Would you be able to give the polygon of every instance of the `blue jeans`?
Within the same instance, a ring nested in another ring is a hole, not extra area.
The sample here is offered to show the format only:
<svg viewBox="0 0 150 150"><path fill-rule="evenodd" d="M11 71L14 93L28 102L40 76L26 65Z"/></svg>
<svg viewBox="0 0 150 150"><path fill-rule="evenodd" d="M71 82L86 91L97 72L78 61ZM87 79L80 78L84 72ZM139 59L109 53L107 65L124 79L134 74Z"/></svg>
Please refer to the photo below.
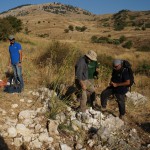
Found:
<svg viewBox="0 0 150 150"><path fill-rule="evenodd" d="M23 89L24 87L24 83L22 75L22 67L20 66L17 65L19 64L13 64L12 66L14 73L15 84L17 85L19 80L20 85L20 88Z"/></svg>

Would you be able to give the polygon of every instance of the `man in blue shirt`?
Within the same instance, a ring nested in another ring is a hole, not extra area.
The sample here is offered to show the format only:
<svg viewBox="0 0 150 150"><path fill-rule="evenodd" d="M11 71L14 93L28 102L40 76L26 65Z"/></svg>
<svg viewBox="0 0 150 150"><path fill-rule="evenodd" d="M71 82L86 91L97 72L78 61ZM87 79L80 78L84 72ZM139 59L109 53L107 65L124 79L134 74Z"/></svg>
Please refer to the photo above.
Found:
<svg viewBox="0 0 150 150"><path fill-rule="evenodd" d="M22 63L21 65L22 61L22 48L20 44L16 42L15 41L15 37L12 35L10 35L9 38L10 43L9 50L10 56L9 67L11 64L14 72L15 84L18 85L18 80L20 85L21 90L23 90L24 86L24 84L22 74Z"/></svg>

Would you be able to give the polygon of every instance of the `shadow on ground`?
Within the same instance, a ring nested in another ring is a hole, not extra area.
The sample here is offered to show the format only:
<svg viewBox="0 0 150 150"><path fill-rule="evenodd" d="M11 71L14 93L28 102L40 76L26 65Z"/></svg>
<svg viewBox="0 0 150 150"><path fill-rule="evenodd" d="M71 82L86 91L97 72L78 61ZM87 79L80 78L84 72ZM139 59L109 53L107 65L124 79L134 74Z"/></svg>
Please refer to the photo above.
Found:
<svg viewBox="0 0 150 150"><path fill-rule="evenodd" d="M145 122L147 123L138 124L145 132L150 133L150 122Z"/></svg>
<svg viewBox="0 0 150 150"><path fill-rule="evenodd" d="M4 140L2 136L0 136L0 150L10 150Z"/></svg>

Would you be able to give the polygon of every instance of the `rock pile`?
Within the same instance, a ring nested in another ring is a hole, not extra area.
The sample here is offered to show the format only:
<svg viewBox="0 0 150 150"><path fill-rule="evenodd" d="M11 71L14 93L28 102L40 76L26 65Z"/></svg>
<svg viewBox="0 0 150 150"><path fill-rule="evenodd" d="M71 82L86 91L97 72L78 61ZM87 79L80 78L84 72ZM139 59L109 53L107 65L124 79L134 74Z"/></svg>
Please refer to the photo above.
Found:
<svg viewBox="0 0 150 150"><path fill-rule="evenodd" d="M45 113L50 111L50 107L52 98L58 96L55 92L50 90L46 88L41 88L36 91L31 91L28 93L37 97L38 101L44 105L42 107L34 109L29 109L20 111L17 118L13 119L6 116L7 112L4 110L0 109L0 111L3 115L4 122L5 126L0 126L1 136L5 138L9 138L12 145L19 148L23 143L27 143L29 150L42 149L47 149L56 150L54 149L67 150L76 149L85 150L89 147L91 149L101 150L122 149L122 150L129 149L127 150L133 149L137 149L137 150L141 148L141 141L135 129L131 129L126 125L125 125L123 121L116 117L110 114L105 115L100 111L96 111L91 108L87 109L85 113L77 112L73 111L70 107L66 106L66 109L62 112L58 113L56 116L56 120L51 119L45 117ZM60 126L71 127L71 131L67 130L73 136L68 139L67 137L61 135L61 131ZM18 106L14 104L12 108L16 108ZM21 102L24 102L24 99L20 99ZM87 133L84 138L83 133Z"/></svg>

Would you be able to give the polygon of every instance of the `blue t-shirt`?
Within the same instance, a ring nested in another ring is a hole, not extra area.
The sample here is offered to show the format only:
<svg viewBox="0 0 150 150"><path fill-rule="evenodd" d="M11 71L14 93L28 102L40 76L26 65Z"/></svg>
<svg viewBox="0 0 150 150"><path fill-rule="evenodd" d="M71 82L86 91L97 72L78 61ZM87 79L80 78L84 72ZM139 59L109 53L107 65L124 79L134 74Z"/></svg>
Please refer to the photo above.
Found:
<svg viewBox="0 0 150 150"><path fill-rule="evenodd" d="M16 42L15 43L10 45L9 47L9 51L11 60L11 64L15 64L19 63L20 59L20 56L19 51L23 49L22 48L20 44Z"/></svg>

